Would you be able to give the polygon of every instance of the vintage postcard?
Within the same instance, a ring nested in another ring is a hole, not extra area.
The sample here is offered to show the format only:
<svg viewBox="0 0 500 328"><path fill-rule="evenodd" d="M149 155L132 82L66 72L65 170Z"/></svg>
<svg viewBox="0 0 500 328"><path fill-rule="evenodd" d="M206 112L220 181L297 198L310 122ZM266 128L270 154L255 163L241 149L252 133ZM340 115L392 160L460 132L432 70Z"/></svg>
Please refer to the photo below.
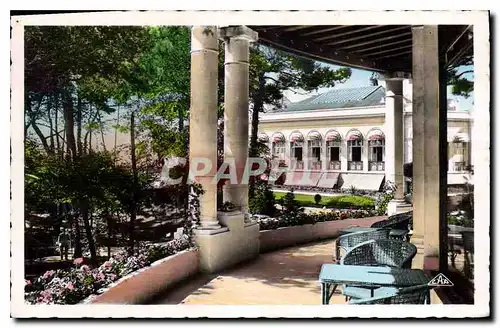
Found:
<svg viewBox="0 0 500 328"><path fill-rule="evenodd" d="M130 318L187 318L490 317L490 33L488 11L120 11L12 15L11 73L12 107L11 315L16 318Z"/></svg>

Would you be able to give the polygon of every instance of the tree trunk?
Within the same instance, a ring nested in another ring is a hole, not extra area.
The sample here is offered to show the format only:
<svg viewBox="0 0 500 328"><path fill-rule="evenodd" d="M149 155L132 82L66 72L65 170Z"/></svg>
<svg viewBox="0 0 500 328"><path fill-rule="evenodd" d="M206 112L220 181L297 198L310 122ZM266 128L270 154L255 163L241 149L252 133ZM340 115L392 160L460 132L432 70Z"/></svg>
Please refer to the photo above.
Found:
<svg viewBox="0 0 500 328"><path fill-rule="evenodd" d="M58 126L58 117L59 107L58 96L56 93L55 98L55 107L54 105L55 111L54 115L55 117L54 122L55 126L56 136L56 145L57 149L56 153L59 154L60 154L64 151L61 150L60 138Z"/></svg>
<svg viewBox="0 0 500 328"><path fill-rule="evenodd" d="M107 254L108 258L111 258L111 242L112 226L111 228L112 220L110 212L106 213L107 229Z"/></svg>
<svg viewBox="0 0 500 328"><path fill-rule="evenodd" d="M255 96L253 100L253 106L251 126L251 131L250 144L249 157L257 157L258 153L258 145L257 141L259 120L259 113L263 110L265 90L265 76L262 72L259 76L259 87ZM254 197L255 178L251 177L249 181L249 197L250 199Z"/></svg>
<svg viewBox="0 0 500 328"><path fill-rule="evenodd" d="M91 262L94 267L97 267L98 262L97 261L97 257L95 245L93 238L92 231L89 221L89 205L87 201L85 200L82 205L81 209L84 222L84 225L88 243L89 245L89 249L91 257Z"/></svg>
<svg viewBox="0 0 500 328"><path fill-rule="evenodd" d="M74 126L74 109L71 94L68 90L63 90L63 104L64 118L66 125L66 141L68 146L68 150L69 154L72 159L76 158L77 154L76 143L75 139Z"/></svg>
<svg viewBox="0 0 500 328"><path fill-rule="evenodd" d="M83 109L82 108L82 104L80 96L78 94L77 101L77 110L76 117L77 123L76 121L77 127L77 150L78 156L81 156L82 154L82 113Z"/></svg>
<svg viewBox="0 0 500 328"><path fill-rule="evenodd" d="M184 117L182 109L182 106L178 105L177 106L178 117L179 123L179 132L182 132L184 129Z"/></svg>
<svg viewBox="0 0 500 328"><path fill-rule="evenodd" d="M53 96L49 96L49 101L47 105L47 113L49 126L50 134L49 138L50 142L50 151L53 155L55 153L54 129L53 127L52 112L54 109L54 96L52 95Z"/></svg>
<svg viewBox="0 0 500 328"><path fill-rule="evenodd" d="M133 176L134 182L132 198L132 202L130 212L131 216L130 217L130 230L129 234L130 238L129 243L131 252L133 252L134 246L134 237L135 223L137 212L137 194L138 182L137 167L136 156L135 133L135 114L133 111L131 114L130 125L131 147L131 160Z"/></svg>
<svg viewBox="0 0 500 328"><path fill-rule="evenodd" d="M73 222L75 225L75 245L73 258L78 258L82 257L81 237L79 217L78 215L74 217L73 218Z"/></svg>

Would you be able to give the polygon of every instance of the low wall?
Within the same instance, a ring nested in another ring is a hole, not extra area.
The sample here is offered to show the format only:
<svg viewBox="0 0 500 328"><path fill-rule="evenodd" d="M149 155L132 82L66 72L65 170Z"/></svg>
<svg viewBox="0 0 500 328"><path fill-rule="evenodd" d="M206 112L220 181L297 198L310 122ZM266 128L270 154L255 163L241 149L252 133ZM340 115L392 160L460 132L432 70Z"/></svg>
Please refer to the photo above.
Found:
<svg viewBox="0 0 500 328"><path fill-rule="evenodd" d="M386 219L386 216L375 217L356 219L348 219L323 222L319 222L315 224L309 224L298 226L286 227L270 230L265 230L260 232L260 253L296 245L324 239L334 238L338 236L339 232L346 228L355 226L364 227L369 227L374 223Z"/></svg>
<svg viewBox="0 0 500 328"><path fill-rule="evenodd" d="M199 272L199 250L190 250L181 252L155 262L150 266L144 268L134 272L129 275L122 278L109 286L105 292L88 300L86 304L140 304L145 301L153 295L155 295L169 287Z"/></svg>

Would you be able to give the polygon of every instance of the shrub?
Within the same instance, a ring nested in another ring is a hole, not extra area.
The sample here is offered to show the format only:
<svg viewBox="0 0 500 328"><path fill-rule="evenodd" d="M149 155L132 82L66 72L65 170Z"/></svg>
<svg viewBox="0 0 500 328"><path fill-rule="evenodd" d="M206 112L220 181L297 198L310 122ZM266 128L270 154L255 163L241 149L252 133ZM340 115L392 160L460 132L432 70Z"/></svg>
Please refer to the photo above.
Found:
<svg viewBox="0 0 500 328"><path fill-rule="evenodd" d="M340 196L334 197L326 203L326 206L329 207L343 209L373 209L375 205L373 199L369 197L364 196L352 195L346 195L344 196Z"/></svg>
<svg viewBox="0 0 500 328"><path fill-rule="evenodd" d="M387 215L387 207L390 201L394 198L396 187L393 182L387 181L384 187L384 193L380 195L379 196L377 200L376 207L377 214L381 216L383 215Z"/></svg>
<svg viewBox="0 0 500 328"><path fill-rule="evenodd" d="M315 200L316 205L320 205L319 204L322 198L320 194L316 194L314 197L314 202Z"/></svg>
<svg viewBox="0 0 500 328"><path fill-rule="evenodd" d="M374 210L345 210L343 211L332 211L308 214L300 213L293 217L287 216L283 216L276 218L256 218L261 230L267 230L276 229L281 227L298 226L306 224L314 224L318 222L323 222L353 218L361 218L375 216L376 214Z"/></svg>
<svg viewBox="0 0 500 328"><path fill-rule="evenodd" d="M276 203L274 195L270 186L267 183L263 182L257 184L254 193L254 197L249 200L249 209L250 213L255 214L261 214L273 217L276 213L276 206L275 208Z"/></svg>

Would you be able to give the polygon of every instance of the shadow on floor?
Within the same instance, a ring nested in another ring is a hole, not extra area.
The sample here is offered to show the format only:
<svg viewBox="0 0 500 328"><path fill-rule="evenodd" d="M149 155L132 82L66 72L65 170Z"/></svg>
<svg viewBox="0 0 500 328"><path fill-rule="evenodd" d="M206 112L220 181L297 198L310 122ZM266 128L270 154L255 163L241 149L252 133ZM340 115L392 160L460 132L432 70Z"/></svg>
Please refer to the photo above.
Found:
<svg viewBox="0 0 500 328"><path fill-rule="evenodd" d="M200 273L192 277L188 278L182 282L155 295L148 300L142 304L181 304L184 299L190 295L196 293L202 293L198 290L208 287L204 286L212 280L217 277L217 274L212 275Z"/></svg>

